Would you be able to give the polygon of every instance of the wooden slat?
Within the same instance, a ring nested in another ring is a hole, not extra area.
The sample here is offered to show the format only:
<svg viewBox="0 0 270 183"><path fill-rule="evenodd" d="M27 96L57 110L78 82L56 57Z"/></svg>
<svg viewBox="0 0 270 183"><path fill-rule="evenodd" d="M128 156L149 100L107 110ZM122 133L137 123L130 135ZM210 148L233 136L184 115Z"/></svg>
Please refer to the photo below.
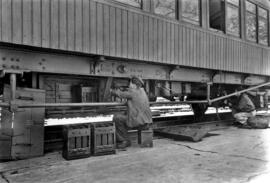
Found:
<svg viewBox="0 0 270 183"><path fill-rule="evenodd" d="M122 16L121 11L120 9L116 9L116 15L115 20L116 24L115 27L116 31L116 35L115 44L116 48L115 53L116 51L116 56L120 57L122 55L121 51L122 53L122 36L123 36L121 31L123 30L122 27Z"/></svg>
<svg viewBox="0 0 270 183"><path fill-rule="evenodd" d="M83 0L82 5L83 6L82 9L83 12L82 13L82 44L83 52L88 53L90 50L90 18L89 13L90 9L89 0Z"/></svg>
<svg viewBox="0 0 270 183"><path fill-rule="evenodd" d="M104 50L103 39L103 28L104 30L103 23L103 18L104 14L103 12L103 8L102 4L98 3L97 4L97 14L96 18L97 22L96 21L97 31L97 54L101 54L102 55Z"/></svg>
<svg viewBox="0 0 270 183"><path fill-rule="evenodd" d="M163 31L162 33L163 28L162 24L163 25L161 20L158 20L157 24L157 28L158 34L157 32L158 40L158 48L157 53L158 51L158 56L157 60L158 62L162 62L162 50L163 46L162 43L162 39Z"/></svg>
<svg viewBox="0 0 270 183"><path fill-rule="evenodd" d="M67 20L68 22L67 17L68 19L67 11L67 7L68 9L66 1L60 1L59 8L59 30L60 28L59 33L59 48L64 50L67 49L67 44L68 40L67 31L68 27Z"/></svg>
<svg viewBox="0 0 270 183"><path fill-rule="evenodd" d="M178 53L179 53L178 60L177 59L176 64L178 64L182 63L183 59L183 34L182 36L183 32L183 28L179 26L178 27L178 46L179 44Z"/></svg>
<svg viewBox="0 0 270 183"><path fill-rule="evenodd" d="M133 14L133 54L132 58L137 59L139 58L139 43L138 45L139 39L139 31L138 16L137 14Z"/></svg>
<svg viewBox="0 0 270 183"><path fill-rule="evenodd" d="M153 33L152 31L153 37L153 45L154 43L153 47L154 45L153 49L155 50L153 50L154 58L152 58L156 61L158 58L158 28L157 19L154 19L153 26Z"/></svg>
<svg viewBox="0 0 270 183"><path fill-rule="evenodd" d="M2 0L2 31L2 40L5 42L11 42L12 40L11 29L12 31L12 19L11 8L12 4L10 0Z"/></svg>
<svg viewBox="0 0 270 183"><path fill-rule="evenodd" d="M59 0L51 0L50 9L51 7L50 23L51 21L51 34L50 32L51 37L50 40L51 44L51 48L58 49L59 47L59 16Z"/></svg>
<svg viewBox="0 0 270 183"><path fill-rule="evenodd" d="M114 56L116 56L116 41L119 42L120 42L120 41L116 39L116 12L114 7L110 7L109 10L109 15L110 19L109 24L109 55Z"/></svg>
<svg viewBox="0 0 270 183"><path fill-rule="evenodd" d="M139 28L138 34L139 36L139 40L138 44L139 50L138 55L139 53L139 59L142 60L143 60L144 56L143 57L144 51L144 28L143 30L144 22L143 15L139 15L139 24L138 28Z"/></svg>
<svg viewBox="0 0 270 183"><path fill-rule="evenodd" d="M83 7L82 7L83 5L82 0L75 0L75 51L82 51L83 29L83 14L82 16L83 10L82 12Z"/></svg>
<svg viewBox="0 0 270 183"><path fill-rule="evenodd" d="M170 32L171 36L171 40L170 43L171 41L170 50L171 50L170 55L171 55L170 59L170 63L174 63L175 58L174 53L175 49L174 51L175 48L174 47L175 39L174 24L171 24L170 28L171 26L171 34Z"/></svg>
<svg viewBox="0 0 270 183"><path fill-rule="evenodd" d="M167 57L167 42L166 38L167 32L166 22L163 22L162 25L163 29L162 27L162 63L166 63Z"/></svg>
<svg viewBox="0 0 270 183"><path fill-rule="evenodd" d="M153 23L154 19L153 18L149 18L149 30L148 34L149 38L149 45L148 43L149 48L148 46L149 50L148 48L149 54L149 60L151 61L155 60L153 59L154 57L154 45L153 38L154 40L153 36L152 32L153 34Z"/></svg>
<svg viewBox="0 0 270 183"><path fill-rule="evenodd" d="M68 36L67 42L67 46L68 44L67 49L70 50L75 50L75 1L73 0L68 0L67 3L67 38Z"/></svg>
<svg viewBox="0 0 270 183"><path fill-rule="evenodd" d="M171 25L168 21L166 24L167 29L166 30L166 63L170 63L171 55L170 56L170 51L171 47L170 49L171 43L170 45L171 37L171 26L169 25Z"/></svg>
<svg viewBox="0 0 270 183"><path fill-rule="evenodd" d="M40 48L41 44L41 0L34 0L36 1L32 1L33 5L33 11L32 9L33 13L33 45L35 46L39 46ZM17 3L15 4L19 4L21 3Z"/></svg>
<svg viewBox="0 0 270 183"><path fill-rule="evenodd" d="M12 19L13 17L12 22L13 30L12 35L14 44L15 43L22 44L22 37L23 39L22 32L22 0L17 0L19 1L14 1L12 5L12 10L13 14Z"/></svg>
<svg viewBox="0 0 270 183"><path fill-rule="evenodd" d="M96 42L97 44L96 34L97 36L96 31L97 31L96 26L96 2L94 1L90 1L90 9L89 13L90 19L90 53L96 53L97 49L97 45Z"/></svg>
<svg viewBox="0 0 270 183"><path fill-rule="evenodd" d="M122 26L121 24L122 30L122 37L121 41L122 57L127 58L128 56L128 15L126 10L122 10Z"/></svg>
<svg viewBox="0 0 270 183"><path fill-rule="evenodd" d="M42 13L42 47L50 47L50 0L41 0L42 5L41 9Z"/></svg>
<svg viewBox="0 0 270 183"><path fill-rule="evenodd" d="M143 58L144 60L148 60L149 58L149 17L145 16L143 18L144 23L143 38L144 38L143 41L144 39L143 46L143 52L144 50L143 54L144 56Z"/></svg>
<svg viewBox="0 0 270 183"><path fill-rule="evenodd" d="M104 5L103 8L103 31L102 29L103 33L103 43L104 55L109 55L110 53L110 14L109 7L106 5Z"/></svg>
<svg viewBox="0 0 270 183"><path fill-rule="evenodd" d="M128 35L127 33L128 37L128 41L127 42L128 48L127 52L128 50L128 58L132 58L133 56L133 31L134 31L133 28L134 28L133 25L133 14L132 12L128 12L127 16L128 22L127 21L128 25L128 33L127 31Z"/></svg>

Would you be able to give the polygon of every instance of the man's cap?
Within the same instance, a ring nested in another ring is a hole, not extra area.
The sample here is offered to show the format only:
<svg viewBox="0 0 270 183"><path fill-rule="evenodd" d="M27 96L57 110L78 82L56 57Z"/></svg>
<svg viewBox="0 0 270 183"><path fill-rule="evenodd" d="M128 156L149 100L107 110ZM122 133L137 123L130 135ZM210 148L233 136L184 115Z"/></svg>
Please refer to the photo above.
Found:
<svg viewBox="0 0 270 183"><path fill-rule="evenodd" d="M140 77L136 76L132 76L131 78L131 82L137 85L138 86L142 87L144 84L144 82Z"/></svg>

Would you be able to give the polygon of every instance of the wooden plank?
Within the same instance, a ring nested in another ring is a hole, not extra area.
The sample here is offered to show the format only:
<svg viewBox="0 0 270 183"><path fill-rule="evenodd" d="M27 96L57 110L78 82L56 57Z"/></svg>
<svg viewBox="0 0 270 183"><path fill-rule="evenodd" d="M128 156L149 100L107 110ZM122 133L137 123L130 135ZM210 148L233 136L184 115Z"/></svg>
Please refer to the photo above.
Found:
<svg viewBox="0 0 270 183"><path fill-rule="evenodd" d="M134 32L133 34L134 29L133 24L133 14L132 12L128 12L127 19L128 17L128 23L127 21L128 25L128 51L127 49L128 53L128 58L133 58L133 51L134 47L133 44L134 38L133 36Z"/></svg>
<svg viewBox="0 0 270 183"><path fill-rule="evenodd" d="M176 23L174 26L174 34L175 38L174 45L174 62L172 63L176 64L178 63L179 57L179 51L180 53L179 48L179 27Z"/></svg>
<svg viewBox="0 0 270 183"><path fill-rule="evenodd" d="M32 2L33 4L33 45L35 46L39 46L40 48L41 44L41 0L36 0Z"/></svg>
<svg viewBox="0 0 270 183"><path fill-rule="evenodd" d="M122 10L122 26L121 24L122 30L122 35L121 44L122 46L121 45L122 51L122 57L127 58L128 56L128 14L126 10Z"/></svg>
<svg viewBox="0 0 270 183"><path fill-rule="evenodd" d="M176 64L180 64L181 63L182 65L183 61L183 28L179 26L179 35L178 33L179 37L178 39L179 41L179 59L178 59Z"/></svg>
<svg viewBox="0 0 270 183"><path fill-rule="evenodd" d="M122 44L122 17L121 10L117 8L115 11L116 11L115 24L116 24L115 27L116 34L115 41L115 46L116 46L115 50L116 56L120 57L122 54L122 46L121 48ZM112 42L111 43L112 45Z"/></svg>
<svg viewBox="0 0 270 183"><path fill-rule="evenodd" d="M186 28L185 37L186 48L185 57L186 57L185 60L185 65L190 65L190 53L189 55L190 47L190 32L189 28Z"/></svg>
<svg viewBox="0 0 270 183"><path fill-rule="evenodd" d="M22 37L23 39L22 32L22 0L17 0L19 1L14 1L12 5L12 10L13 14L12 18L14 19L12 21L13 25L13 30L12 34L13 42L18 44L22 44Z"/></svg>
<svg viewBox="0 0 270 183"><path fill-rule="evenodd" d="M139 54L138 52L139 56L139 59L142 60L143 60L144 56L143 57L144 52L143 54L144 44L144 29L143 25L144 27L144 22L143 15L139 15L139 21L138 19L139 23L139 28L138 26L139 30L138 32L139 38Z"/></svg>
<svg viewBox="0 0 270 183"><path fill-rule="evenodd" d="M82 12L83 14L82 8L83 10L82 4L83 6L82 0L75 0L75 51L82 51L82 44L83 40L82 42L83 36L82 38L83 32L83 19L82 19L83 17Z"/></svg>
<svg viewBox="0 0 270 183"><path fill-rule="evenodd" d="M186 52L187 48L187 40L186 42L187 38L186 31L187 33L186 27L183 27L182 38L182 42L181 40L182 44L183 53L182 58L182 64L185 65L186 65L187 61L187 57L186 54L187 50Z"/></svg>
<svg viewBox="0 0 270 183"><path fill-rule="evenodd" d="M162 30L162 63L166 63L167 57L167 49L166 32L167 30L166 23L164 20L162 26L163 27Z"/></svg>
<svg viewBox="0 0 270 183"><path fill-rule="evenodd" d="M171 54L170 59L170 64L173 64L175 60L174 49L176 48L174 47L175 41L175 34L174 30L175 32L174 25L173 23L170 24L171 33L170 33L171 35L170 40L171 38L170 44L171 42L170 49L170 56Z"/></svg>
<svg viewBox="0 0 270 183"><path fill-rule="evenodd" d="M75 50L75 2L74 0L71 0L67 1L67 38L68 36L67 43L67 49L73 51Z"/></svg>
<svg viewBox="0 0 270 183"><path fill-rule="evenodd" d="M50 0L41 0L41 4L42 8L41 6L42 16L41 14L42 18L42 47L49 47L50 45L50 13L49 15L50 11Z"/></svg>
<svg viewBox="0 0 270 183"><path fill-rule="evenodd" d="M104 50L104 54L106 55L110 55L110 17L109 6L105 5L103 5L103 22L104 26L103 31L103 38Z"/></svg>
<svg viewBox="0 0 270 183"><path fill-rule="evenodd" d="M152 32L154 39L154 43L153 41L154 47L154 54L153 52L154 56L154 61L157 61L158 59L158 28L157 19L154 19L153 26L153 34Z"/></svg>
<svg viewBox="0 0 270 183"><path fill-rule="evenodd" d="M200 55L200 47L199 49L200 43L200 35L198 30L195 30L194 39L195 52L194 55L194 64L197 66L199 64L200 60L199 53Z"/></svg>
<svg viewBox="0 0 270 183"><path fill-rule="evenodd" d="M149 58L149 18L148 16L144 16L143 19L144 23L143 21L143 38L144 36L143 45L143 58L144 60L148 60Z"/></svg>
<svg viewBox="0 0 270 183"><path fill-rule="evenodd" d="M82 23L83 21L82 26L83 26L82 29L83 29L82 36L82 49L83 47L82 51L86 53L88 53L90 49L90 18L89 13L90 9L89 0L83 0L82 5L83 6L82 11L83 11L82 14L82 20L83 18Z"/></svg>
<svg viewBox="0 0 270 183"><path fill-rule="evenodd" d="M162 54L162 47L163 49L162 40L163 29L162 25L163 25L161 20L158 20L157 25L157 30L158 34L157 32L158 39L157 37L158 41L158 51L157 49L158 55L157 60L158 62L162 62L163 61Z"/></svg>
<svg viewBox="0 0 270 183"><path fill-rule="evenodd" d="M96 53L97 48L96 41L97 41L96 36L97 35L96 32L97 31L96 26L96 2L94 1L90 1L90 12L89 10L90 18L90 53Z"/></svg>
<svg viewBox="0 0 270 183"><path fill-rule="evenodd" d="M139 29L138 18L138 14L134 13L133 16L133 54L132 58L134 59L138 59L139 57L139 43L138 45L139 39Z"/></svg>
<svg viewBox="0 0 270 183"><path fill-rule="evenodd" d="M12 40L12 16L11 9L12 1L8 0L2 0L2 31L2 40L5 42L11 42Z"/></svg>
<svg viewBox="0 0 270 183"><path fill-rule="evenodd" d="M68 27L67 20L68 22L67 17L68 19L67 10L67 1L58 1L60 2L59 7L59 30L60 28L59 33L59 48L64 50L67 49L67 44L68 40L67 31Z"/></svg>
<svg viewBox="0 0 270 183"><path fill-rule="evenodd" d="M59 47L59 0L51 0L51 5L50 3L51 9L50 21L51 23L51 34L50 32L51 37L50 40L51 44L51 48L58 49Z"/></svg>
<svg viewBox="0 0 270 183"><path fill-rule="evenodd" d="M104 46L103 44L104 42L103 37L104 39L103 32L104 29L103 24L103 15L104 17L103 9L103 5L99 3L97 3L97 14L96 18L97 20L96 24L97 28L97 54L98 54L102 55L104 50Z"/></svg>
<svg viewBox="0 0 270 183"><path fill-rule="evenodd" d="M110 21L109 32L109 55L112 56L116 56L116 11L114 7L110 7L109 10Z"/></svg>
<svg viewBox="0 0 270 183"><path fill-rule="evenodd" d="M153 55L154 47L153 43L154 45L153 41L154 37L153 39L153 33L152 35L153 31L153 23L154 19L152 18L153 17L149 18L149 30L148 34L149 38L149 46L148 44L149 48L148 50L149 52L149 61L153 61Z"/></svg>
<svg viewBox="0 0 270 183"><path fill-rule="evenodd" d="M170 53L171 45L170 43L171 39L171 23L167 22L166 25L167 29L166 30L166 51L167 55L166 59L166 63L170 63L171 57Z"/></svg>

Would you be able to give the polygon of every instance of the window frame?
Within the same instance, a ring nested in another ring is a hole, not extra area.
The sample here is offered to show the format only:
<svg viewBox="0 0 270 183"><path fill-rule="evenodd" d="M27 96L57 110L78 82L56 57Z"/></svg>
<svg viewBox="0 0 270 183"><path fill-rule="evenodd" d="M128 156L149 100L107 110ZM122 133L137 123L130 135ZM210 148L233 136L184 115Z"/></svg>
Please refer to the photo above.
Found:
<svg viewBox="0 0 270 183"><path fill-rule="evenodd" d="M179 0L174 0L175 2L175 15L174 19L173 17L171 17L157 13L155 11L155 0L151 0L152 6L152 12L154 15L163 17L174 20L179 20Z"/></svg>
<svg viewBox="0 0 270 183"><path fill-rule="evenodd" d="M269 11L266 9L258 5L256 6L257 10L257 40L258 44L264 45L267 46L269 45ZM259 26L260 26L259 24L261 19L264 19L262 20L266 21L266 25L267 31L266 29L267 35L267 43L260 42L260 37ZM266 11L266 18L261 16L260 17L259 10L260 9L261 9L265 11Z"/></svg>
<svg viewBox="0 0 270 183"><path fill-rule="evenodd" d="M192 24L201 26L202 22L202 0L196 0L198 1L199 15L199 20L197 21L190 19L184 16L183 15L183 2L184 1L180 0L179 4L180 4L179 10L178 13L179 11L179 16L181 16L181 20L185 22L192 23Z"/></svg>
<svg viewBox="0 0 270 183"><path fill-rule="evenodd" d="M141 2L140 1L140 6L137 6L127 3L117 0L113 0L114 2L124 6L135 8L139 9L143 9L143 1L145 0L140 0Z"/></svg>
<svg viewBox="0 0 270 183"><path fill-rule="evenodd" d="M240 0L238 0L238 5L234 4L235 3L230 2L227 0L225 0L225 31L224 29L226 35L227 34L232 35L239 38L241 37L241 4ZM235 33L231 31L229 31L228 26L228 7L235 9L237 9L238 14L238 18L239 28L238 34Z"/></svg>

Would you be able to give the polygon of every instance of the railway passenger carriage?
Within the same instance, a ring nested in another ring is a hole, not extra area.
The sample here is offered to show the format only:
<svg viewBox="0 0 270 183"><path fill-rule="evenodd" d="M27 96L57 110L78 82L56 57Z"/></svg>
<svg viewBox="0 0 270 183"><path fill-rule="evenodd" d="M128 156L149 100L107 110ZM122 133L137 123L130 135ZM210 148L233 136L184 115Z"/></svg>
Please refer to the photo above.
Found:
<svg viewBox="0 0 270 183"><path fill-rule="evenodd" d="M90 111L65 107L63 113L63 108L38 108L26 109L29 113L22 115L17 107L17 103L32 104L39 102L52 103L103 102L120 101L109 96L109 88L114 87L126 87L130 76L135 75L141 76L145 81L145 88L151 99L160 96L170 98L177 95L182 101L184 97L190 100L205 100L222 94L231 92L240 85L249 86L268 82L270 74L269 1L264 0L130 0L0 0L0 54L1 90L4 102L9 102L10 110L16 113L14 119L11 124L12 115L8 110L3 109L1 126L5 133L13 128L17 121L28 121L33 132L43 129L42 119L32 114L49 117L55 115L84 115ZM206 104L193 104L194 114L200 116L206 108ZM8 142L0 139L1 146ZM24 153L19 157L29 156ZM32 156L40 154L40 150ZM9 135L1 138L11 138Z"/></svg>

